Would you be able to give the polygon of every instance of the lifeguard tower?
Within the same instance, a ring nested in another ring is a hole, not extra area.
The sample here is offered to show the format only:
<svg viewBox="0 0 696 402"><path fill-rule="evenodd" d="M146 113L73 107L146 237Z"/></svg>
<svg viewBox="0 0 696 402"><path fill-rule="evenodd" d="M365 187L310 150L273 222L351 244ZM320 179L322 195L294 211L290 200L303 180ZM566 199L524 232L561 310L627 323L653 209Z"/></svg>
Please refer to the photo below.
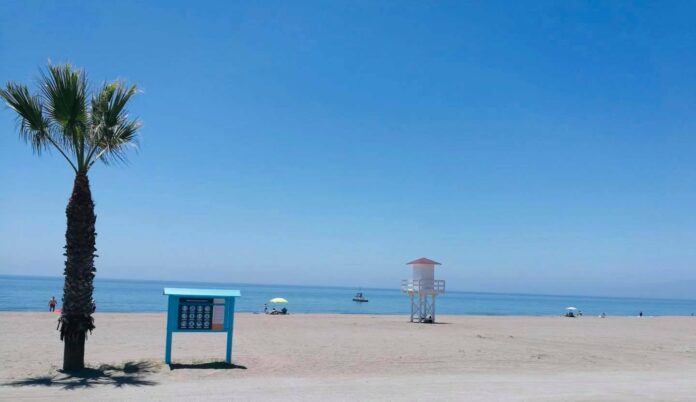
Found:
<svg viewBox="0 0 696 402"><path fill-rule="evenodd" d="M402 292L408 294L410 298L411 310L410 321L422 323L434 323L436 315L436 298L438 294L445 292L445 280L434 280L434 268L441 263L425 258L419 258L406 264L412 266L412 279L408 279L402 280Z"/></svg>

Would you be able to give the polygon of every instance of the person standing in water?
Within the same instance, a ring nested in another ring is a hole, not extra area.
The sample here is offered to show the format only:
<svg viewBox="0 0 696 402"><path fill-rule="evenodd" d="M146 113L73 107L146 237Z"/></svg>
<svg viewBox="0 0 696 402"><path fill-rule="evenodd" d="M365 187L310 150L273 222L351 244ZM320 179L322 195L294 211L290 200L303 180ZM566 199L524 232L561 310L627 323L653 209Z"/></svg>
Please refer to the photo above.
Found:
<svg viewBox="0 0 696 402"><path fill-rule="evenodd" d="M54 312L57 304L57 299L56 301L55 296L52 296L48 303L49 310L50 312Z"/></svg>

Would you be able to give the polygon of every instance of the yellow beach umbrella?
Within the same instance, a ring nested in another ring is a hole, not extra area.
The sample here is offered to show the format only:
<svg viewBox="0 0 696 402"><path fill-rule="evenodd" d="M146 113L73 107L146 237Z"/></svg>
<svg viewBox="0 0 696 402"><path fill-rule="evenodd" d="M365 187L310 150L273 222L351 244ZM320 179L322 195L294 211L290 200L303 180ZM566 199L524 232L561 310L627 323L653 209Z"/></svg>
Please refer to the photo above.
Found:
<svg viewBox="0 0 696 402"><path fill-rule="evenodd" d="M283 304L289 303L288 302L287 300L283 298L278 297L270 300L270 303Z"/></svg>

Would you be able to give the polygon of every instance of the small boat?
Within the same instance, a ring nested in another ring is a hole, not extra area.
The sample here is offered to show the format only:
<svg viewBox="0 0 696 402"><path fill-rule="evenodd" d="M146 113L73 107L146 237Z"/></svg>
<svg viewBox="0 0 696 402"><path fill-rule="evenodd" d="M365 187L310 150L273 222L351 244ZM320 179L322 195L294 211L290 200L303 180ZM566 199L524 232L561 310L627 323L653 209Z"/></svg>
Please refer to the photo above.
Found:
<svg viewBox="0 0 696 402"><path fill-rule="evenodd" d="M352 300L356 302L367 302L370 301L366 298L364 296L362 292L357 292L359 293L356 293Z"/></svg>

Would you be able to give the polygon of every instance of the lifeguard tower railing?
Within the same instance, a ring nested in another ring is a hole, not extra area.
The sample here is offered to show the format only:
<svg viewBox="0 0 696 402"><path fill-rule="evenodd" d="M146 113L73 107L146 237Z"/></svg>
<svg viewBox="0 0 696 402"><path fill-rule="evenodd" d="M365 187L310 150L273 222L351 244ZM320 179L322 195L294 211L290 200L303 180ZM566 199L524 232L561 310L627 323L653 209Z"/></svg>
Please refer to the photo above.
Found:
<svg viewBox="0 0 696 402"><path fill-rule="evenodd" d="M436 294L445 292L445 280L419 280L407 279L402 281L401 288L402 292L407 293L434 293Z"/></svg>

